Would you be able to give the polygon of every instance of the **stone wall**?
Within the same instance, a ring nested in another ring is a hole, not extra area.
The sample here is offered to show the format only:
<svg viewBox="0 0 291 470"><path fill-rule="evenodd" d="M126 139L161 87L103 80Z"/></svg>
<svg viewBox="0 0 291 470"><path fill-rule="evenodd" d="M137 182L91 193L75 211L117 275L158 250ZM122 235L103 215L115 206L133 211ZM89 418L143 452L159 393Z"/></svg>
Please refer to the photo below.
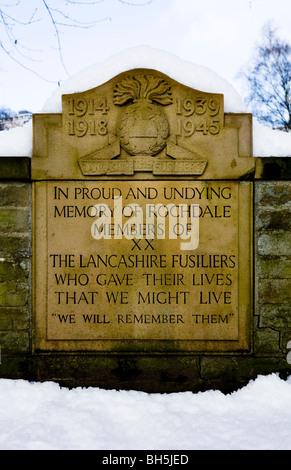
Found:
<svg viewBox="0 0 291 470"><path fill-rule="evenodd" d="M286 354L286 346L291 338L291 211L291 187L290 182L280 181L258 181L255 185L255 226L256 230L255 237L256 256L255 277L256 286L255 311L255 353L259 355L279 357Z"/></svg>
<svg viewBox="0 0 291 470"><path fill-rule="evenodd" d="M253 330L253 354L245 356L221 356L217 357L205 356L201 358L201 368L200 377L207 383L220 389L231 388L234 381L241 385L261 374L265 375L276 372L285 377L291 373L291 365L287 363L287 346L291 338L291 202L290 159L267 159L263 159L263 168L260 174L262 178L269 179L273 177L282 179L281 181L273 180L265 181L257 179L254 183L254 307Z"/></svg>
<svg viewBox="0 0 291 470"><path fill-rule="evenodd" d="M33 356L32 351L32 295L31 291L32 269L32 185L30 179L30 160L25 158L0 158L0 336L1 354L0 377L39 381L54 380L65 386L96 386L104 388L136 389L151 392L175 392L189 390L195 391L216 388L228 393L262 374L279 373L283 378L290 374L291 366L287 361L287 345L291 340L291 318L290 303L291 281L291 235L290 218L291 206L290 159L262 159L260 175L254 182L254 289L253 348L252 354L210 355L204 354L140 356L136 355L52 354Z"/></svg>
<svg viewBox="0 0 291 470"><path fill-rule="evenodd" d="M21 377L26 374L28 363L26 357L30 354L31 348L31 255L32 221L31 197L32 187L30 180L29 159L19 158L0 158L0 334L1 358L0 375L4 377L9 376Z"/></svg>

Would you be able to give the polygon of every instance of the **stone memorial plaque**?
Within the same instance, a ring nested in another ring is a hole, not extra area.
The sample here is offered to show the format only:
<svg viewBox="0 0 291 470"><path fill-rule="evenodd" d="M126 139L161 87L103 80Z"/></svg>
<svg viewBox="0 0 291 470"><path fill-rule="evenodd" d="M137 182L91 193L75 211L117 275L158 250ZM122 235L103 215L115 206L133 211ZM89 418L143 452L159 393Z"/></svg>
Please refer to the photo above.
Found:
<svg viewBox="0 0 291 470"><path fill-rule="evenodd" d="M250 158L252 153L252 118L250 114L224 114L224 98L222 94L202 92L182 85L158 71L141 69L123 73L97 88L80 93L62 95L62 114L42 114L34 115L34 153L32 161L32 176L34 180L61 180L65 179L80 180L88 179L93 180L118 178L123 180L192 178L201 179L237 179L254 171L254 159Z"/></svg>
<svg viewBox="0 0 291 470"><path fill-rule="evenodd" d="M138 69L123 73L94 89L62 96L62 114L34 115L34 152L32 160L32 177L34 181L34 351L147 353L246 352L251 351L252 275L252 182L244 181L253 173L255 165L252 155L252 115L224 113L223 95L191 89L154 70Z"/></svg>
<svg viewBox="0 0 291 470"><path fill-rule="evenodd" d="M251 225L251 183L223 181L201 182L184 180L177 182L164 181L152 182L142 181L129 183L119 181L87 182L40 182L35 184L35 216L36 244L35 269L38 274L35 278L36 348L42 350L93 351L186 352L204 350L209 351L247 349L249 338L251 255L250 243Z"/></svg>

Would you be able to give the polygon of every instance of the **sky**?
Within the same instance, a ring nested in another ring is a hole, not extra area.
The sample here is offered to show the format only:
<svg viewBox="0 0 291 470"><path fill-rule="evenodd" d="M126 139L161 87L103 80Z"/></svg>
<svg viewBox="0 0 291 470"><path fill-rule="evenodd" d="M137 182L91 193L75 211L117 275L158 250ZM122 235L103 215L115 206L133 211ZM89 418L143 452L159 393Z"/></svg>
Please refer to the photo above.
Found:
<svg viewBox="0 0 291 470"><path fill-rule="evenodd" d="M244 96L245 92L242 81L239 77L240 70L250 62L257 44L261 37L263 26L270 21L278 30L279 36L291 44L291 0L208 0L203 2L196 0L102 0L90 4L93 0L81 0L64 12L84 23L95 23L89 28L60 27L59 39L61 44L62 58L58 51L58 39L54 28L50 21L43 0L5 0L5 9L9 24L13 25L11 33L12 43L7 40L6 31L0 20L1 39L0 44L0 106L10 108L16 111L25 109L38 113L59 83L63 83L71 76L92 64L99 63L129 48L140 46L148 46L171 53L184 60L208 67L230 83ZM66 3L65 0L46 0L52 7L59 8ZM10 52L10 57L5 53L3 47ZM68 22L64 15L60 21ZM10 18L17 18L17 23ZM25 68L15 61L21 62Z"/></svg>

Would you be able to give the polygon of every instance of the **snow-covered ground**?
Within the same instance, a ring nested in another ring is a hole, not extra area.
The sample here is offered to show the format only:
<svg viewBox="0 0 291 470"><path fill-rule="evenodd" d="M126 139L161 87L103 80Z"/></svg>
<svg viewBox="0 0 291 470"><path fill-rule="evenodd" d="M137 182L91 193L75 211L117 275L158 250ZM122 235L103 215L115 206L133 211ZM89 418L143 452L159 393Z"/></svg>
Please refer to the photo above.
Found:
<svg viewBox="0 0 291 470"><path fill-rule="evenodd" d="M42 383L31 383L24 381L0 380L0 450L174 450L291 450L291 377L286 381L281 380L276 374L260 376L245 387L229 395L225 395L218 391L211 391L194 394L189 392L170 394L149 394L132 391L107 391L95 388L68 390L52 382Z"/></svg>

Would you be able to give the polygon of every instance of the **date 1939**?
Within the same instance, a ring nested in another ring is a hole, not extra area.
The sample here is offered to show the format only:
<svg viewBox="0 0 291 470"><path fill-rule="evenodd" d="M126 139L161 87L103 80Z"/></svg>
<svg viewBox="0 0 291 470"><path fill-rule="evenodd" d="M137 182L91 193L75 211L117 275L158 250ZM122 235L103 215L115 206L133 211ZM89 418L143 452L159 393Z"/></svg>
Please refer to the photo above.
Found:
<svg viewBox="0 0 291 470"><path fill-rule="evenodd" d="M198 133L201 135L216 135L220 133L221 128L221 124L219 116L220 110L220 105L219 101L213 98L204 98L190 99L183 99L185 100L177 99L176 101L177 127L177 135L185 137L191 137L194 133Z"/></svg>

